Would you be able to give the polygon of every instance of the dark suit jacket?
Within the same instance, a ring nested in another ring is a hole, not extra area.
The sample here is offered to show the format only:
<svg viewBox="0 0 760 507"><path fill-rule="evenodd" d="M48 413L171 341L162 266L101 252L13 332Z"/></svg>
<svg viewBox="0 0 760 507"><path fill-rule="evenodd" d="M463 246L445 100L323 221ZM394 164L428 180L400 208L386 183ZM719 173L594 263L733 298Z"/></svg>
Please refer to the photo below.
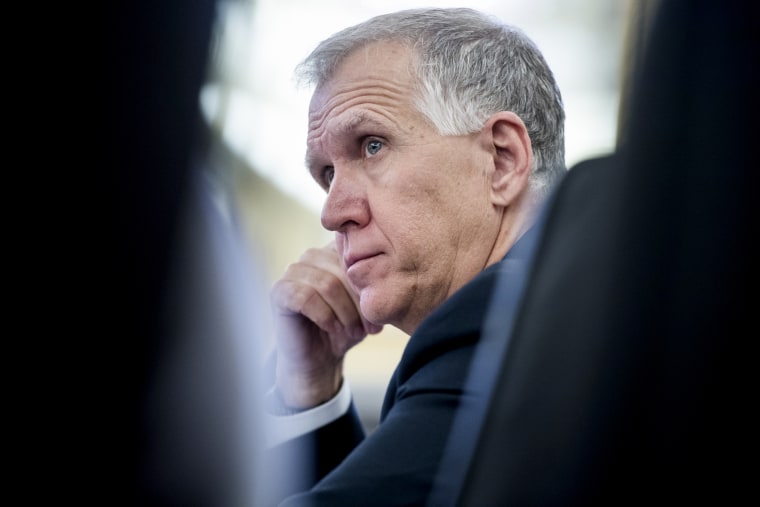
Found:
<svg viewBox="0 0 760 507"><path fill-rule="evenodd" d="M367 506L422 505L429 493L455 413L463 395L463 388L474 349L480 337L483 318L497 276L515 272L523 267L523 245L529 243L535 232L529 231L511 250L504 260L486 269L446 301L425 320L411 337L388 386L378 427L371 435L362 441L361 425L353 409L343 417L313 433L282 445L270 457L270 463L276 463L280 474L288 468L285 462L299 456L310 460L313 465L297 482L290 485L291 489L307 489L314 481L321 480L306 492L289 498L283 505Z"/></svg>

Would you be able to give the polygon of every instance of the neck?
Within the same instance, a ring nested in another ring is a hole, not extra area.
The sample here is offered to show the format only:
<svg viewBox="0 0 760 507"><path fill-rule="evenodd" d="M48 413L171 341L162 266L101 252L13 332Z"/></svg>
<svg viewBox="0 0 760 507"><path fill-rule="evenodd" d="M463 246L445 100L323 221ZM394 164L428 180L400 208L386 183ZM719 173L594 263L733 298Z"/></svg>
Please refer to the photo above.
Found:
<svg viewBox="0 0 760 507"><path fill-rule="evenodd" d="M504 208L499 231L488 259L485 268L502 260L514 245L533 225L536 219L540 203L540 201L527 194L521 201L513 206Z"/></svg>

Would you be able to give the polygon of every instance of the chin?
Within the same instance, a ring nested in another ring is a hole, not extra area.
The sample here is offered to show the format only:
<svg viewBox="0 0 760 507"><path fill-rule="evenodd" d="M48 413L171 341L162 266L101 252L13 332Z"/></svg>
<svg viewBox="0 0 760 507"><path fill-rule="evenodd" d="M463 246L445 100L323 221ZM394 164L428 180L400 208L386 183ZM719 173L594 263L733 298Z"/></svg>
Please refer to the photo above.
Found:
<svg viewBox="0 0 760 507"><path fill-rule="evenodd" d="M361 312L365 319L372 323L377 325L394 324L394 318L398 312L394 307L390 306L390 298L370 289L365 289L360 296L360 306Z"/></svg>

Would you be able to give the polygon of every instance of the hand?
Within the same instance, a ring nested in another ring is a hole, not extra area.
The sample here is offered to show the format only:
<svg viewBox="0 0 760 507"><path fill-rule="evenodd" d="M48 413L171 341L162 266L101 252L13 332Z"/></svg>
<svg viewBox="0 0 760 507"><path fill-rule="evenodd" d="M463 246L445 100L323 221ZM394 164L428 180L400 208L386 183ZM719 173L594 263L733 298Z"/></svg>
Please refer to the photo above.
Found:
<svg viewBox="0 0 760 507"><path fill-rule="evenodd" d="M350 287L340 258L333 242L322 248L308 249L298 261L288 267L283 277L274 284L271 294L277 343L276 383L285 403L293 408L309 408L320 404L332 398L341 387L343 358L349 349L363 340L366 335L379 332L383 327L368 322L360 313L358 296Z"/></svg>

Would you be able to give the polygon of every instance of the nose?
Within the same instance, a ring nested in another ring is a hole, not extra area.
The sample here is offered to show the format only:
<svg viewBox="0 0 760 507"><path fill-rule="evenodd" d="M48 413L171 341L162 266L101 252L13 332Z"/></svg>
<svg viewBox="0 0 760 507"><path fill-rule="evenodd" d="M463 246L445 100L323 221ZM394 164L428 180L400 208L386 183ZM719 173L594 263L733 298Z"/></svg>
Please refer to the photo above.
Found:
<svg viewBox="0 0 760 507"><path fill-rule="evenodd" d="M367 199L367 190L360 178L351 171L336 166L334 170L334 176L322 210L321 221L324 228L331 231L344 232L352 226L362 228L368 223L370 214Z"/></svg>

